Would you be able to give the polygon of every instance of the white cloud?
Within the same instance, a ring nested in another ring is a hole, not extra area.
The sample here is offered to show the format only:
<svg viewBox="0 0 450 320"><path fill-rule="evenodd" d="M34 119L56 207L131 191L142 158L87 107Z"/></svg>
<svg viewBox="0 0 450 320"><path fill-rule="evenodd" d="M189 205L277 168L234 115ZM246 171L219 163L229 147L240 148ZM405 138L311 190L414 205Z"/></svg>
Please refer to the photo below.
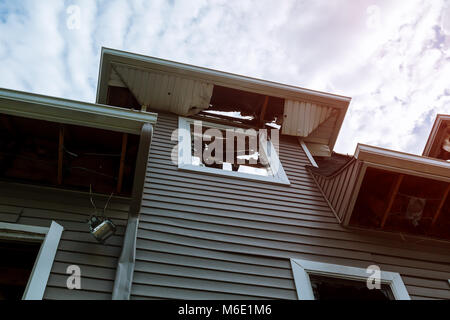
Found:
<svg viewBox="0 0 450 320"><path fill-rule="evenodd" d="M300 86L347 95L353 98L336 146L338 152L353 153L357 142L366 143L414 153L421 153L436 113L450 113L450 8L449 1L340 1L208 1L204 0L142 1L31 1L0 1L0 86L94 102L97 81L100 47L104 46ZM67 28L67 9L71 4L80 7L80 29Z"/></svg>

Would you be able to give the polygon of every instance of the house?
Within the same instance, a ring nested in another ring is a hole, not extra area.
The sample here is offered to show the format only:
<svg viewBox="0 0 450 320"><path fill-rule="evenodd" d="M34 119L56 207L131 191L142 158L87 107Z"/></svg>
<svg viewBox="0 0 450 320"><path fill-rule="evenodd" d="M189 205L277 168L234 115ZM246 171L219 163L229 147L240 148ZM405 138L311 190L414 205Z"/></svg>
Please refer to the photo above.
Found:
<svg viewBox="0 0 450 320"><path fill-rule="evenodd" d="M336 154L333 149L350 102L350 98L110 49L102 48L96 103L87 103L0 88L0 298L11 299L322 299L349 298L372 299L450 299L450 184L449 139L450 115L438 115L422 156L358 144L354 156Z"/></svg>

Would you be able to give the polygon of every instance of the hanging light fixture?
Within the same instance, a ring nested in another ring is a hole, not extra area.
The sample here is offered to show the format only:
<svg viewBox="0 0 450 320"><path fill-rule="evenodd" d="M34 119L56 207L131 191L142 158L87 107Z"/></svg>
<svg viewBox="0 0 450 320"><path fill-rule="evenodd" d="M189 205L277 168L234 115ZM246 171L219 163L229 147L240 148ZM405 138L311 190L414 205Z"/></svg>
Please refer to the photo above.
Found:
<svg viewBox="0 0 450 320"><path fill-rule="evenodd" d="M94 237L97 241L103 244L108 238L115 234L116 228L115 224L109 218L105 216L105 212L110 200L113 195L112 192L106 203L101 216L95 214L91 215L88 221L90 232ZM92 195L92 189L90 185L90 199L93 206L95 210L95 213L97 213L97 209L93 200Z"/></svg>
<svg viewBox="0 0 450 320"><path fill-rule="evenodd" d="M116 226L114 224L110 219L93 215L89 220L88 222L90 230L90 232L95 238L95 239L101 243L103 243L110 237L114 234L116 230Z"/></svg>

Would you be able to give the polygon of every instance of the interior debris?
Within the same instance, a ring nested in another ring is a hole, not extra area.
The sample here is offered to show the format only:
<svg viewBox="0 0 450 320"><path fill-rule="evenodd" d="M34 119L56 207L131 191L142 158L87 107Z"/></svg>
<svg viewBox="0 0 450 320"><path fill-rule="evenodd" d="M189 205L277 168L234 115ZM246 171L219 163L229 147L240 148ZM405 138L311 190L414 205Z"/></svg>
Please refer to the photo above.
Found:
<svg viewBox="0 0 450 320"><path fill-rule="evenodd" d="M437 180L368 167L366 170L349 224L355 226L426 236L450 240L450 204L449 190L450 183L443 181Z"/></svg>
<svg viewBox="0 0 450 320"><path fill-rule="evenodd" d="M137 135L128 135L126 147L123 151L123 133L99 129L74 125L66 125L47 121L0 114L0 165L0 178L14 181L55 186L87 191L92 184L94 192L108 194L112 192L127 195L131 194L132 183L139 139ZM120 171L121 158L123 161L121 187L117 188L120 176Z"/></svg>

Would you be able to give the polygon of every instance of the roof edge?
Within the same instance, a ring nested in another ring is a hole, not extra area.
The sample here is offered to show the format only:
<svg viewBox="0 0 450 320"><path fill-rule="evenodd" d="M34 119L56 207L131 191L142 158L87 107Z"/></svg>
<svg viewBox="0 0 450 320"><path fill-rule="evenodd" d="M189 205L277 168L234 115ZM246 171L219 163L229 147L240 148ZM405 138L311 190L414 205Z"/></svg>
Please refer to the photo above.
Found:
<svg viewBox="0 0 450 320"><path fill-rule="evenodd" d="M259 87L260 91L264 91L268 89L279 92L278 96L282 97L282 92L294 96L299 95L298 100L302 95L336 102L335 107L347 108L351 100L350 97L313 90L295 86L240 75L197 66L158 58L104 47L102 47L101 52L97 90L97 102L101 101L104 97L105 75L109 71L105 70L107 64L113 62L129 64L136 67L149 67L149 64L156 68L169 69L173 72L177 71L185 75L190 74L199 77L204 77L210 80L216 80L218 84L235 83L237 87L242 87L243 84L247 84L251 87Z"/></svg>

